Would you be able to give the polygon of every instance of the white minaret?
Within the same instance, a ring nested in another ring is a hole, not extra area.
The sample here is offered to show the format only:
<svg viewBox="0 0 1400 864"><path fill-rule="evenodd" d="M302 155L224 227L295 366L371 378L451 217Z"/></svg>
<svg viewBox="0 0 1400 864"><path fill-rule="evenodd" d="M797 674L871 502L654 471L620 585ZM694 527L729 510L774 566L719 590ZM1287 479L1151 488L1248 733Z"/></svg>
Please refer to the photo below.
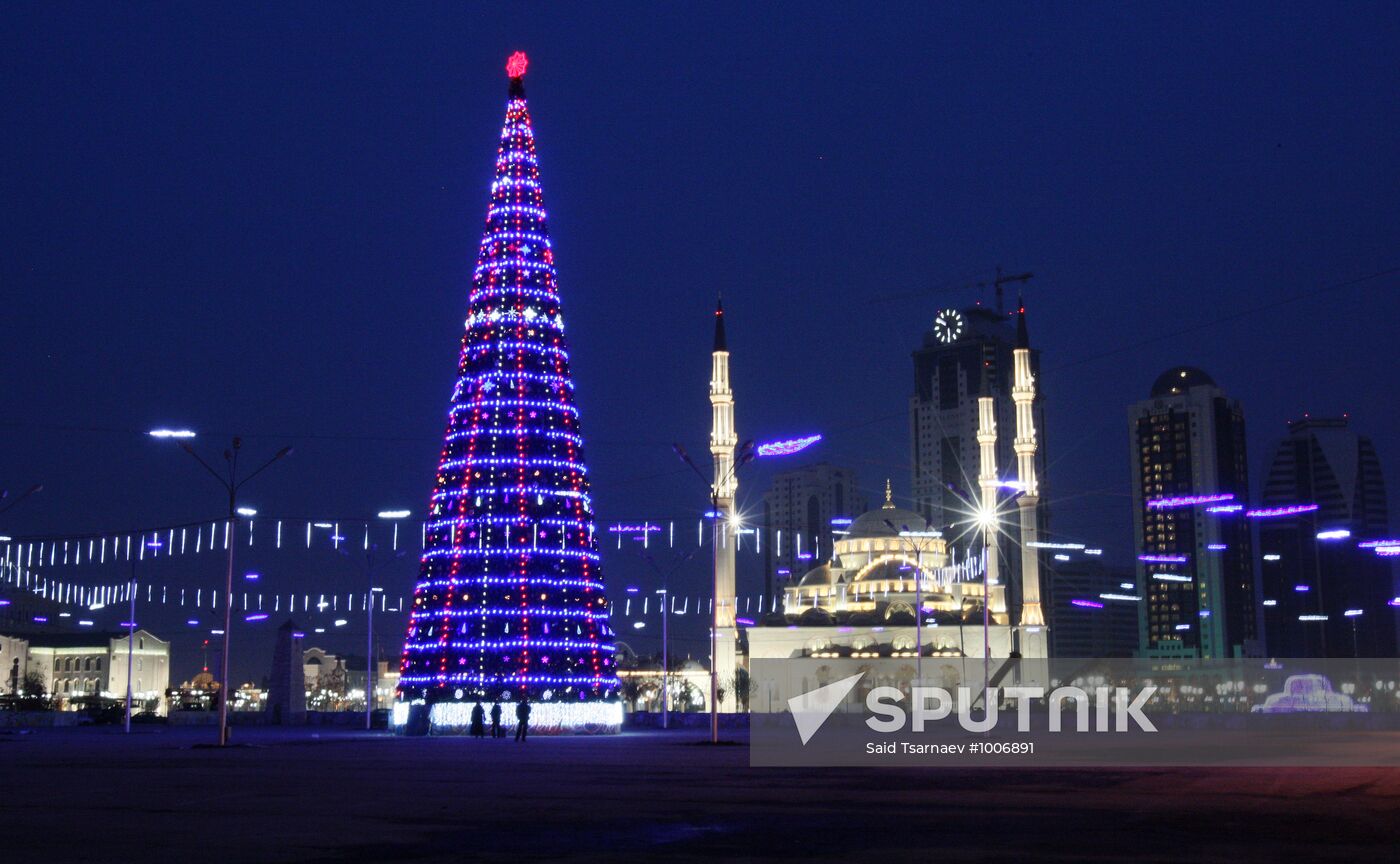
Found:
<svg viewBox="0 0 1400 864"><path fill-rule="evenodd" d="M1036 474L1037 437L1034 420L1035 382L1031 367L1031 357L1023 302L1018 309L1018 325L1017 344L1013 352L1014 374L1012 397L1015 407L1016 431L1013 446L1017 461L1017 478L1023 494L1018 500L1020 526L1022 611L1020 625L1024 627L1044 627L1045 621L1040 601L1040 585L1038 539L1038 480Z"/></svg>
<svg viewBox="0 0 1400 864"><path fill-rule="evenodd" d="M978 398L979 422L976 438L979 444L980 462L978 481L980 496L981 514L998 520L997 509L999 485L996 461L996 444L997 438L995 398L987 396ZM999 523L994 523L990 529L984 524L980 527L983 532L990 532L990 538L986 538L986 585L991 586L999 585ZM990 596L983 600L990 606Z"/></svg>
<svg viewBox="0 0 1400 864"><path fill-rule="evenodd" d="M712 425L710 447L713 458L712 502L715 510L713 538L714 547L715 640L713 648L713 661L719 688L723 692L718 700L720 712L733 712L737 703L734 694L736 670L736 623L735 534L731 531L737 482L734 466L737 438L734 421L734 398L730 387L729 360L721 300L717 303L709 396L712 409Z"/></svg>

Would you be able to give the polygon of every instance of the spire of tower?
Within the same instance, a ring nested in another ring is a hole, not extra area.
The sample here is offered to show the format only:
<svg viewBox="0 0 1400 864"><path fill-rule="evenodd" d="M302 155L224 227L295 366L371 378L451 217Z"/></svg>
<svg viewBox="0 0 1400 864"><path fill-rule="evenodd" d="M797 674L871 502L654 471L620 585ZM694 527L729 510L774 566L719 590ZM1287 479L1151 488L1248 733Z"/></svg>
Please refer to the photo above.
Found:
<svg viewBox="0 0 1400 864"><path fill-rule="evenodd" d="M727 351L727 342L723 314L722 297L718 299L715 314L715 325L714 344L713 351L717 352L722 351Z"/></svg>
<svg viewBox="0 0 1400 864"><path fill-rule="evenodd" d="M891 481L887 477L885 485L885 499L881 509L894 509L895 507L892 498L892 492Z"/></svg>
<svg viewBox="0 0 1400 864"><path fill-rule="evenodd" d="M1029 339L1026 321L1026 311L1022 292L1018 290L1017 334L1016 348L1029 348Z"/></svg>

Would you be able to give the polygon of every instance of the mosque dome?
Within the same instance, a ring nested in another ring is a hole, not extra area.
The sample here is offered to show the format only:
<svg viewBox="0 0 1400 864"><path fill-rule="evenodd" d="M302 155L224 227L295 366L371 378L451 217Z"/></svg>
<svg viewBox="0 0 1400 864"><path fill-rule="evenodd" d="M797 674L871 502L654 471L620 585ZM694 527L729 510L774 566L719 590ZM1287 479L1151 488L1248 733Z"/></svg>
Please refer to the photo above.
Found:
<svg viewBox="0 0 1400 864"><path fill-rule="evenodd" d="M823 564L807 572L801 579L799 583L799 587L824 587L832 584L832 567L828 564Z"/></svg>
<svg viewBox="0 0 1400 864"><path fill-rule="evenodd" d="M928 531L928 523L922 516L915 512L901 508L889 506L863 514L851 523L848 539L859 539L881 537L896 537L902 530L917 531Z"/></svg>

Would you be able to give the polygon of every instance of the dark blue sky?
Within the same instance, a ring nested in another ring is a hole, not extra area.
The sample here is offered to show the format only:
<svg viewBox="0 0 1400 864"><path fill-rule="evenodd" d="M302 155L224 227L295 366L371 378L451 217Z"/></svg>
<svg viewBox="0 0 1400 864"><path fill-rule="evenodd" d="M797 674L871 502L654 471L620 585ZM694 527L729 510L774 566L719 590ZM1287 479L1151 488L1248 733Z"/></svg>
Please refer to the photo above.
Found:
<svg viewBox="0 0 1400 864"><path fill-rule="evenodd" d="M1255 481L1287 417L1345 411L1377 443L1395 495L1400 419L1394 386L1400 278L1391 275L1277 306L1277 301L1400 266L1400 8L1392 4L977 4L570 7L555 5L266 6L262 11L9 4L0 15L0 277L6 304L0 327L0 486L45 483L45 492L3 517L5 534L124 529L218 515L217 490L186 457L135 433L158 424L190 425L213 437L241 431L253 454L293 443L298 451L248 490L265 512L360 515L394 504L421 511L430 489L504 104L506 54L523 48L599 518L695 517L704 492L669 452L672 439L704 449L710 313L717 290L725 293L741 437L826 432L818 457L854 466L872 497L887 475L907 494L909 355L938 307L971 303L996 265L1037 272L1029 296L1032 336L1043 351L1055 530L1129 556L1126 409L1172 363L1201 365L1246 406ZM299 591L345 577L335 561L282 576ZM616 586L645 573L635 558L611 554L606 563ZM742 487L752 504L766 483L763 466ZM680 578L699 591L704 572L697 563ZM217 561L187 578L213 581ZM408 591L412 566L394 580Z"/></svg>

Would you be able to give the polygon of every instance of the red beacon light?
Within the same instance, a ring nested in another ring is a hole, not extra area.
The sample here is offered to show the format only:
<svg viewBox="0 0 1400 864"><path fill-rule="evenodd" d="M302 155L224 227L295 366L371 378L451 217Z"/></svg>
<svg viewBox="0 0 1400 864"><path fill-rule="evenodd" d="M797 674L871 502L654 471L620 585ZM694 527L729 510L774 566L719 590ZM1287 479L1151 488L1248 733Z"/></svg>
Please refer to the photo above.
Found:
<svg viewBox="0 0 1400 864"><path fill-rule="evenodd" d="M522 77L526 72L528 64L528 58L524 51L515 51L508 59L506 66L506 70L509 77L513 79Z"/></svg>

